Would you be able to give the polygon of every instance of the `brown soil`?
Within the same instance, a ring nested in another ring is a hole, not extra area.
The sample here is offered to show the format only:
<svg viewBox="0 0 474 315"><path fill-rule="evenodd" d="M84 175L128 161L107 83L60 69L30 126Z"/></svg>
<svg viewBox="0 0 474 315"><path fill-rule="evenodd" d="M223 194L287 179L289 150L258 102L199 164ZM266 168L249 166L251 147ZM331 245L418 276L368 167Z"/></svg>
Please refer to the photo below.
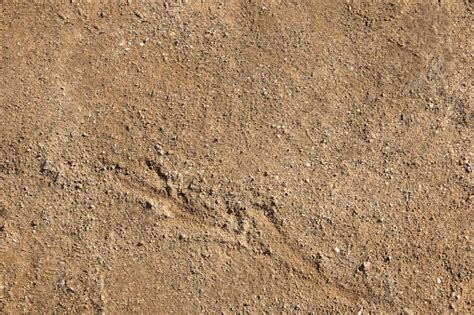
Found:
<svg viewBox="0 0 474 315"><path fill-rule="evenodd" d="M473 210L472 153L473 3L467 0L413 1L335 1L331 0L265 1L71 1L65 4L2 0L0 6L0 311L6 313L329 313L473 313Z"/></svg>

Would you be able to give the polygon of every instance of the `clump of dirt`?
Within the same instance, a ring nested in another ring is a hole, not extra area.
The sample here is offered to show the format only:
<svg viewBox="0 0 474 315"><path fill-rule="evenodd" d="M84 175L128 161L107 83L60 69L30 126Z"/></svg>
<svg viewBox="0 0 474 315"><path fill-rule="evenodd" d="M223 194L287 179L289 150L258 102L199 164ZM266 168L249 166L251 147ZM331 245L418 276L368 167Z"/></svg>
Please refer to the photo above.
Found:
<svg viewBox="0 0 474 315"><path fill-rule="evenodd" d="M472 312L472 37L472 1L165 1L72 1L66 4L3 1L0 5L0 139L0 311L7 313L42 312L177 313L419 313Z"/></svg>

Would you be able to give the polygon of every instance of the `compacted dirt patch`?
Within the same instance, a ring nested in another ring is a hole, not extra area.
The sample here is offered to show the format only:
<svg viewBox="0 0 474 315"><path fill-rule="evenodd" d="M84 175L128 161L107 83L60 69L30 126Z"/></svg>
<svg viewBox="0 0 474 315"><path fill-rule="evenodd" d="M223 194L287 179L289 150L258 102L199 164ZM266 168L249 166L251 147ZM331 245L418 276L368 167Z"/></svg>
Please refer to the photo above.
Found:
<svg viewBox="0 0 474 315"><path fill-rule="evenodd" d="M213 1L2 1L0 10L0 313L265 313L473 313L473 277L472 142L473 2L460 0L416 1L251 0Z"/></svg>

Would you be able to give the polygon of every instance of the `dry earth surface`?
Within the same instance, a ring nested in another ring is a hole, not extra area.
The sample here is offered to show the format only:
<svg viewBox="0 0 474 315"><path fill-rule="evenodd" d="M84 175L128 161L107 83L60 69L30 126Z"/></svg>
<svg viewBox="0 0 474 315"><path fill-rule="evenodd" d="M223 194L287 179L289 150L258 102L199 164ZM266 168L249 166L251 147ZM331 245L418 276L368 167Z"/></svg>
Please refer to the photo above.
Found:
<svg viewBox="0 0 474 315"><path fill-rule="evenodd" d="M410 1L262 0L202 1L0 1L0 11L0 312L5 313L322 313L473 313L473 207L472 157L473 0Z"/></svg>

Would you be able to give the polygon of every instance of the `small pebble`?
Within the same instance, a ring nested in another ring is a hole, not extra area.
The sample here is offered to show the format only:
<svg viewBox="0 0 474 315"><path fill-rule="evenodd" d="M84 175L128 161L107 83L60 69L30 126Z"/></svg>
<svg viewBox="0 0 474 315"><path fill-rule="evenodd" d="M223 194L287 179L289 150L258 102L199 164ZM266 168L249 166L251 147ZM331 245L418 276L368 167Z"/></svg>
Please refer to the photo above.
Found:
<svg viewBox="0 0 474 315"><path fill-rule="evenodd" d="M364 263L360 265L358 269L361 271L366 272L370 269L371 265L372 264L368 261L364 262Z"/></svg>
<svg viewBox="0 0 474 315"><path fill-rule="evenodd" d="M145 201L143 205L145 209L149 210L153 209L153 203L149 201Z"/></svg>
<svg viewBox="0 0 474 315"><path fill-rule="evenodd" d="M472 172L471 166L467 163L465 165L464 163L464 168L465 172L470 173Z"/></svg>

